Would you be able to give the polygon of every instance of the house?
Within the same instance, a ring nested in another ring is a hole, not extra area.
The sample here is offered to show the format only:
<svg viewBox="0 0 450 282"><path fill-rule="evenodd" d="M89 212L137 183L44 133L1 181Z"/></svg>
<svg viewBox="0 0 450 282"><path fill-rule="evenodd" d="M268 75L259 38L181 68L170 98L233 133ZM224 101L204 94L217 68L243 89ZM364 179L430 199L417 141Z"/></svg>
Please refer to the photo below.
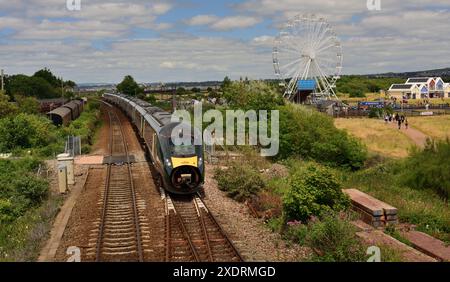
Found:
<svg viewBox="0 0 450 282"><path fill-rule="evenodd" d="M408 78L405 84L393 84L390 88L388 92L392 98L401 99L427 99L448 97L448 92L446 92L446 88L448 91L448 85L439 77L417 77L413 78Z"/></svg>
<svg viewBox="0 0 450 282"><path fill-rule="evenodd" d="M393 84L388 91L389 94L391 98L394 98L398 100L409 99L419 99L421 94L421 88L419 88L417 84Z"/></svg>
<svg viewBox="0 0 450 282"><path fill-rule="evenodd" d="M450 83L444 83L444 97L446 98L450 98Z"/></svg>

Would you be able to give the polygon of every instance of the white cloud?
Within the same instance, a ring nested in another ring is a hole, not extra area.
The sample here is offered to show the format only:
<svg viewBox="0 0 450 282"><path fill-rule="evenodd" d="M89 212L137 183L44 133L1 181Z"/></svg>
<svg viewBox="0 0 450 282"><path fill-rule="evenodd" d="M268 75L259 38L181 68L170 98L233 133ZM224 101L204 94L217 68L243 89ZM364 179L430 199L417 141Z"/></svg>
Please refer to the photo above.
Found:
<svg viewBox="0 0 450 282"><path fill-rule="evenodd" d="M195 26L200 25L208 25L213 23L217 21L218 19L218 17L213 15L198 15L194 17L191 18L191 19L184 21L189 25Z"/></svg>
<svg viewBox="0 0 450 282"><path fill-rule="evenodd" d="M262 20L258 18L254 17L240 16L234 16L230 17L227 17L220 19L211 25L211 29L212 28L216 30L229 30L239 28L245 28L253 26L261 22Z"/></svg>
<svg viewBox="0 0 450 282"><path fill-rule="evenodd" d="M235 29L246 28L254 26L262 21L260 18L248 16L232 16L220 18L214 15L198 15L185 21L189 25L195 26L200 25L208 25L211 29L221 31L227 31Z"/></svg>

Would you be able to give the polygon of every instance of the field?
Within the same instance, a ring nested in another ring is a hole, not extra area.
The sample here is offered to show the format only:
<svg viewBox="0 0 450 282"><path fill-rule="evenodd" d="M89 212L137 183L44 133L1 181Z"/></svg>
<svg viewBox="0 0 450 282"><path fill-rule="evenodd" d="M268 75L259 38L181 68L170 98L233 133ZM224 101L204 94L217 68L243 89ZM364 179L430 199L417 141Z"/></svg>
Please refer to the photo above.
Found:
<svg viewBox="0 0 450 282"><path fill-rule="evenodd" d="M409 123L410 121L411 126L421 131L427 135L435 139L444 139L450 136L450 115L446 115L444 116L420 117L413 117L409 118Z"/></svg>
<svg viewBox="0 0 450 282"><path fill-rule="evenodd" d="M351 134L362 140L368 147L369 151L380 154L387 157L400 158L406 157L408 155L408 151L415 143L408 137L390 125L387 125L382 121L374 119L335 119L335 126L338 128L347 130Z"/></svg>

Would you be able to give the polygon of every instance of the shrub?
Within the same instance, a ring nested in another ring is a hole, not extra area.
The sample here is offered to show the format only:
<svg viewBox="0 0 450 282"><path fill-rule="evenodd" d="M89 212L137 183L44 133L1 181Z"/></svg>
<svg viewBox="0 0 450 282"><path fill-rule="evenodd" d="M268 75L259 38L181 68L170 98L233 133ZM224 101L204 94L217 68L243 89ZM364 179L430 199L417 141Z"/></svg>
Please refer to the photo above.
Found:
<svg viewBox="0 0 450 282"><path fill-rule="evenodd" d="M283 235L284 238L298 244L302 245L306 245L306 240L309 232L308 227L307 225L302 224L295 222L288 222L288 225Z"/></svg>
<svg viewBox="0 0 450 282"><path fill-rule="evenodd" d="M0 140L0 152L8 152L15 149L41 148L55 141L56 139L56 129L47 118L41 116L26 114L19 114L18 116L0 119L0 136L3 136Z"/></svg>
<svg viewBox="0 0 450 282"><path fill-rule="evenodd" d="M402 177L404 184L416 189L430 189L446 199L448 199L450 195L450 161L450 140L448 139L445 141L437 141L439 142L428 141L426 147L421 151L415 150L405 162L404 171L403 169Z"/></svg>
<svg viewBox="0 0 450 282"><path fill-rule="evenodd" d="M237 164L233 164L227 169L216 169L214 175L215 179L217 180L219 189L226 192L228 196L238 201L243 201L254 195L264 188L265 184L259 172L248 166Z"/></svg>
<svg viewBox="0 0 450 282"><path fill-rule="evenodd" d="M278 106L284 104L284 100L275 87L265 82L255 81L246 82L245 80L240 82L229 82L223 88L223 96L231 107L235 109L240 109L245 111L250 110L267 110L269 111L274 109Z"/></svg>
<svg viewBox="0 0 450 282"><path fill-rule="evenodd" d="M341 184L334 173L328 168L318 165L313 164L293 174L290 180L290 184L291 188L283 198L283 209L288 219L297 219L303 221L309 220L311 216L319 216L325 212L329 212L330 210L339 211L344 210L349 207L350 203L349 198L341 191Z"/></svg>
<svg viewBox="0 0 450 282"><path fill-rule="evenodd" d="M21 160L0 160L0 216L2 221L11 221L22 215L31 208L40 204L48 196L48 183L45 181L32 174L33 171L39 163L36 159L23 159Z"/></svg>
<svg viewBox="0 0 450 282"><path fill-rule="evenodd" d="M307 245L311 247L316 253L313 260L333 262L349 262L364 261L365 255L363 244L359 240L355 233L356 231L355 227L346 219L341 219L338 215L328 214L319 221L309 225L306 239Z"/></svg>
<svg viewBox="0 0 450 282"><path fill-rule="evenodd" d="M0 224L5 224L10 222L14 220L17 216L12 204L10 200L6 199L1 199L0 197Z"/></svg>
<svg viewBox="0 0 450 282"><path fill-rule="evenodd" d="M346 168L354 170L362 168L367 157L367 150L363 144L343 131L336 128L333 123L332 119L326 115L299 105L287 105L279 108L280 112L280 145L278 159L286 159L292 157L301 157L305 159L312 159L327 165Z"/></svg>

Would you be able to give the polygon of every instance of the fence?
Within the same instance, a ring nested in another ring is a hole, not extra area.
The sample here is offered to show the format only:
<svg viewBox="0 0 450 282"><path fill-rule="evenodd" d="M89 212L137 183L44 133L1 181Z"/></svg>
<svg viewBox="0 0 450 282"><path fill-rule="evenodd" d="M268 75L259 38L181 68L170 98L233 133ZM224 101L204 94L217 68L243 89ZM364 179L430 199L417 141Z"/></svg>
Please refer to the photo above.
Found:
<svg viewBox="0 0 450 282"><path fill-rule="evenodd" d="M70 156L74 157L78 155L81 155L81 137L79 136L68 136L67 139L65 146L65 153L69 154Z"/></svg>

